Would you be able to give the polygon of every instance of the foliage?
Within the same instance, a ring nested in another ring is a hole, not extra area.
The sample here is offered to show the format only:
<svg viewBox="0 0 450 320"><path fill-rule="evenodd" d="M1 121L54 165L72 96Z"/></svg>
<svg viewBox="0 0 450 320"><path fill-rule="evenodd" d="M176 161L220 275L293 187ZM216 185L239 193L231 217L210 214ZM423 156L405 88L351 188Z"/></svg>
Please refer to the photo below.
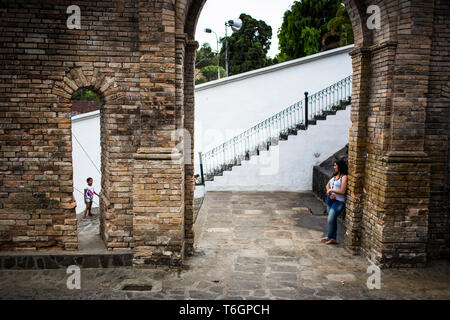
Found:
<svg viewBox="0 0 450 320"><path fill-rule="evenodd" d="M300 1L295 1L291 9L285 12L282 25L279 31L279 45L280 53L277 57L280 62L302 57L313 54L329 49L353 43L353 33L351 24L344 6L340 0L304 0Z"/></svg>
<svg viewBox="0 0 450 320"><path fill-rule="evenodd" d="M351 44L354 42L354 38L353 31L351 23L350 18L347 11L343 5L338 10L335 17L328 22L327 27L328 32L322 37L322 48L326 50ZM329 39L333 39L333 36L337 40L329 42Z"/></svg>
<svg viewBox="0 0 450 320"><path fill-rule="evenodd" d="M195 81L195 85L199 85L207 82L209 81L201 74L200 77L196 78Z"/></svg>
<svg viewBox="0 0 450 320"><path fill-rule="evenodd" d="M250 71L277 63L278 59L272 59L267 56L271 44L272 28L263 21L259 21L246 14L241 14L240 18L243 22L242 28L228 37L228 49L229 75ZM195 79L196 85L217 79L217 53L212 49L210 44L204 43L197 52L195 65L196 69L196 75ZM221 77L225 77L225 37L221 41L221 50L219 56L219 61Z"/></svg>
<svg viewBox="0 0 450 320"><path fill-rule="evenodd" d="M218 69L217 65L208 65L210 66L203 67L201 70L202 75L206 78L207 81L211 81L219 79L218 78ZM225 69L222 67L218 67L220 68L220 72L221 78L225 77Z"/></svg>
<svg viewBox="0 0 450 320"><path fill-rule="evenodd" d="M93 101L98 102L101 100L98 94L93 91L93 90L86 88L80 88L74 92L71 99L73 100L82 101Z"/></svg>
<svg viewBox="0 0 450 320"><path fill-rule="evenodd" d="M242 20L243 24L242 28L228 37L228 49L229 75L233 75L265 67L273 64L273 60L266 56L271 46L272 28L263 21L254 19L249 15L242 13L239 18ZM222 39L221 62L221 66L225 66L225 39Z"/></svg>
<svg viewBox="0 0 450 320"><path fill-rule="evenodd" d="M201 48L197 51L195 66L197 68L201 69L207 66L213 65L217 65L217 55L212 49L209 43L204 43Z"/></svg>

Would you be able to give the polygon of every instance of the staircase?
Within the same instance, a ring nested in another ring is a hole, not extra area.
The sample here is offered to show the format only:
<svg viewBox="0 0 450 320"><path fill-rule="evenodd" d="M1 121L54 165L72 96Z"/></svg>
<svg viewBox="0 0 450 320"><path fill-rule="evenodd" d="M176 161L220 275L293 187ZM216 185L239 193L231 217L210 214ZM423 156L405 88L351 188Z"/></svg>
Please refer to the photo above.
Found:
<svg viewBox="0 0 450 320"><path fill-rule="evenodd" d="M279 142L288 140L288 136L295 136L308 129L307 127L316 125L318 120L326 120L327 116L334 115L340 110L345 110L347 106L351 104L351 94L352 76L348 76L340 81L310 96L305 92L305 98L220 145L207 152L200 154L201 173L203 177L204 181L214 181L214 177L223 176L224 171L231 171L233 167L241 165L244 161L248 161L253 156L259 156L261 152L270 150L270 146L277 146Z"/></svg>

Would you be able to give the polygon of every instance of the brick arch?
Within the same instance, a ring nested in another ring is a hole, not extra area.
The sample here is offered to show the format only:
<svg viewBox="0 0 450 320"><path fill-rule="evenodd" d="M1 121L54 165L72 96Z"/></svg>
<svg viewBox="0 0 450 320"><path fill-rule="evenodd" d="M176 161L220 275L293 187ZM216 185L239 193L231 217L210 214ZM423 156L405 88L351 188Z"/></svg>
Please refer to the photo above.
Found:
<svg viewBox="0 0 450 320"><path fill-rule="evenodd" d="M396 39L395 29L396 21L396 15L391 13L397 10L397 5L394 1L384 0L374 0L368 1L362 0L343 0L352 23L355 41L355 48L367 47L381 41L390 39L391 40ZM380 8L381 20L381 29L377 30L369 30L367 26L367 21L370 15L367 12L367 8L372 5L376 5Z"/></svg>
<svg viewBox="0 0 450 320"><path fill-rule="evenodd" d="M197 23L204 5L205 4L207 0L192 0L191 4L190 6L186 8L185 12L184 31L188 36L189 41L190 40L194 40L195 38L195 34Z"/></svg>
<svg viewBox="0 0 450 320"><path fill-rule="evenodd" d="M370 32L365 25L365 22L367 18L364 1L354 0L344 0L343 2L345 5L350 16L355 36L355 46L362 46L367 45L370 38ZM183 12L180 16L184 18L184 31L190 40L195 40L195 32L198 19L207 0L192 0L185 5ZM381 11L386 11L386 6L385 4L386 0L379 0L376 2L372 1L372 4L376 4L380 6Z"/></svg>
<svg viewBox="0 0 450 320"><path fill-rule="evenodd" d="M66 72L62 81L55 81L52 93L57 99L56 105L67 106L72 106L71 98L74 92L82 88L90 88L100 95L101 99L101 106L100 111L109 103L119 99L122 95L120 93L120 89L117 84L115 77L107 73L102 72L101 69L96 68L92 71L87 71L82 68L73 68ZM108 151L104 140L105 130L105 115L101 112L101 149L102 153L101 162L102 179L101 183L102 187L102 192L100 200L101 220L101 232L102 238L106 241L105 235L108 231L104 229L106 224L105 212L111 211L111 206L108 200L103 194L109 194L105 187L105 182L106 172L104 163L105 159L105 155ZM69 132L70 138L68 142L70 145L70 152L72 152L72 134ZM76 219L76 211L68 222L73 223ZM70 114L66 125L72 129ZM73 188L73 175L70 180L71 187ZM70 157L70 164L72 169L72 158ZM76 249L75 244L72 249ZM67 227L73 226L72 224ZM72 192L73 199L73 190Z"/></svg>
<svg viewBox="0 0 450 320"><path fill-rule="evenodd" d="M75 68L77 69L72 69L65 74L62 81L55 82L55 84L52 93L58 97L59 102L64 103L69 103L73 93L78 89L88 87L93 89L101 94L105 104L106 103L119 98L119 87L118 87L114 77L102 72L98 69L94 69L93 75L89 75L84 72L82 68Z"/></svg>
<svg viewBox="0 0 450 320"><path fill-rule="evenodd" d="M360 1L350 0L343 0L344 5L345 5L351 21L354 34L355 46L360 47L368 45L370 37L369 31L364 23L365 19L366 12L364 4Z"/></svg>
<svg viewBox="0 0 450 320"><path fill-rule="evenodd" d="M427 148L436 153L432 143L426 138L427 116L436 118L433 110L426 108L428 96L427 79L433 79L437 83L437 69L434 78L429 78L427 66L436 65L436 59L432 59L431 50L433 41L437 44L439 35L446 33L434 26L445 20L445 1L437 0L425 4L419 1L361 0L343 0L350 16L355 37L355 49L351 52L353 68L353 87L351 116L352 126L349 133L349 179L345 241L348 248L355 253L363 253L376 264L387 267L423 265L427 259L427 247L432 239L438 236L437 247L446 241L439 226L427 227L433 221L442 221L443 204L435 205L434 217L429 218L430 190L439 193L438 184L429 181L430 168ZM193 112L194 104L192 74L196 45L192 43L185 56L189 61L185 62L185 115ZM195 29L202 8L207 0L193 0L185 9L184 31L191 42L195 39ZM366 24L369 16L367 9L371 4L380 7L381 26L379 30L369 30ZM445 167L443 159L435 156L440 168ZM425 177L419 183L412 178L418 175ZM437 17L435 23L430 19L423 19L425 15ZM446 87L445 81L437 86L441 90ZM428 134L432 136L433 127L430 123ZM410 190L422 190L412 196ZM414 65L424 65L416 71ZM439 125L444 126L444 119Z"/></svg>

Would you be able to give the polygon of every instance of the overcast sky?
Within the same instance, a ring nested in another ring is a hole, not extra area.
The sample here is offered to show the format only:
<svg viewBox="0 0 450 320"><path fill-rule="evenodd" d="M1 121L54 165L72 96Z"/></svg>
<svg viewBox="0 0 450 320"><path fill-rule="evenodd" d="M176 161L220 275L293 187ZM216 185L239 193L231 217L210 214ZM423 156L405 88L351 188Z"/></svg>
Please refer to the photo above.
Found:
<svg viewBox="0 0 450 320"><path fill-rule="evenodd" d="M271 48L268 54L273 58L278 52L278 40L277 33L282 24L284 12L289 9L295 0L207 0L205 5L201 13L197 26L196 35L196 39L201 45L206 42L210 43L213 49L216 50L216 39L214 34L208 34L204 32L204 28L210 28L217 33L219 37L225 37L225 21L232 20L238 18L241 13L246 13L258 20L262 20L272 27L273 36ZM229 35L232 33L231 28L228 28Z"/></svg>

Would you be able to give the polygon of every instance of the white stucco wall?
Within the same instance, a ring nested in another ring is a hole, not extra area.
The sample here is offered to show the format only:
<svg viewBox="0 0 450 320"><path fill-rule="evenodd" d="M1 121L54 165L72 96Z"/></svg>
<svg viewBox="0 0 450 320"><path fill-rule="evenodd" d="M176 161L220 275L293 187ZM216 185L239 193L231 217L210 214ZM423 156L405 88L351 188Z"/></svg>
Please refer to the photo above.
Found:
<svg viewBox="0 0 450 320"><path fill-rule="evenodd" d="M73 166L74 188L74 196L77 204L76 213L82 212L85 208L83 196L79 191L83 192L86 185L86 179L91 176L94 180L94 188L98 194L101 189L101 175L96 168L101 171L101 158L100 135L100 116L98 110L78 116L72 117L72 156ZM98 197L94 195L94 200L93 207L98 207L99 201ZM83 150L83 147L86 151L86 154ZM91 158L92 162L88 159Z"/></svg>
<svg viewBox="0 0 450 320"><path fill-rule="evenodd" d="M348 143L350 123L350 106L342 111L338 111L336 115L328 116L326 120L317 121L317 125L310 126L307 131L299 131L298 136L291 136L285 141L280 141L279 145L271 147L269 151L261 152L260 156L252 156L249 161L244 161L241 166L235 166L232 171L224 172L223 176L215 177L213 182L206 182L206 191L223 190L242 190L246 191L267 190L275 191L275 190L298 191L312 189L312 178L313 166L319 164L344 147Z"/></svg>
<svg viewBox="0 0 450 320"><path fill-rule="evenodd" d="M325 88L332 84L337 82L352 74L351 58L348 52L354 47L352 45L336 49L265 68L196 86L195 97L195 172L199 173L198 152L206 152L260 122L304 98L304 92L307 91L312 94Z"/></svg>

